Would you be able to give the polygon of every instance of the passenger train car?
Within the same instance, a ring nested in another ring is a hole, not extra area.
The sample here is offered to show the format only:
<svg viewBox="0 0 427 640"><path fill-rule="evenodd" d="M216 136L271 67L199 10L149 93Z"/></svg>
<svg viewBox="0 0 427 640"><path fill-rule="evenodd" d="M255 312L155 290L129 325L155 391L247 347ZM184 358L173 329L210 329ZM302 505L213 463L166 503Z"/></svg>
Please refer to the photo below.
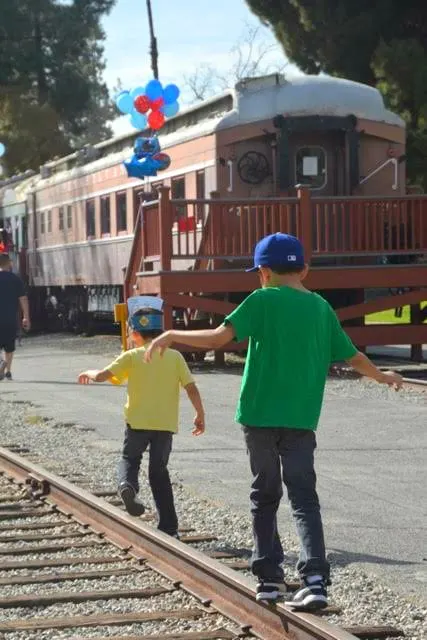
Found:
<svg viewBox="0 0 427 640"><path fill-rule="evenodd" d="M159 185L169 186L174 199L204 199L214 192L221 198L265 198L294 195L296 185L304 185L319 196L395 196L405 194L405 126L403 120L385 108L382 97L375 88L333 77L305 76L289 80L275 74L241 81L233 89L188 109L167 122L160 134L161 148L172 158L169 169L144 181L127 178L123 163L132 153L133 142L140 133L134 133L84 148L73 154L42 166L38 175L27 177L20 186L19 197L25 199L28 242L28 281L33 290L32 300L35 316L41 316L49 305L61 304L68 324L77 328L98 317L111 317L114 305L121 300L124 275L128 263L137 213L141 202L156 199ZM189 224L188 218L180 219L178 206L174 225Z"/></svg>

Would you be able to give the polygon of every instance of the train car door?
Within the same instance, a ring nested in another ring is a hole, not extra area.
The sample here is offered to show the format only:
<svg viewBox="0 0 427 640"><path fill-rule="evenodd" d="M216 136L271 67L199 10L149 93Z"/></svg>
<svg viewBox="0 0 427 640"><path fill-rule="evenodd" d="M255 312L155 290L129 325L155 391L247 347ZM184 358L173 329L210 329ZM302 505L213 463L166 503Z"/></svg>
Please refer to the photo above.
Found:
<svg viewBox="0 0 427 640"><path fill-rule="evenodd" d="M312 132L296 132L289 137L289 159L290 177L294 185L304 185L310 188L314 195L325 196L333 196L346 195L348 182L346 172L345 133L340 131Z"/></svg>

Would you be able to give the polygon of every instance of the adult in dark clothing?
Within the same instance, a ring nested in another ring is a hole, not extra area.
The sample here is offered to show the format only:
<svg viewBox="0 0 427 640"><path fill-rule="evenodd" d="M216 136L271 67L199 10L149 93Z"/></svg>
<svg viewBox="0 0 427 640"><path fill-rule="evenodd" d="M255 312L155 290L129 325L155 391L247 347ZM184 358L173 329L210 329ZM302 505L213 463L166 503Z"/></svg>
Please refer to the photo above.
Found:
<svg viewBox="0 0 427 640"><path fill-rule="evenodd" d="M0 357L0 381L4 378L11 379L11 368L15 346L15 342L18 331L18 315L20 309L22 313L22 325L24 329L30 330L29 308L28 299L25 292L25 288L21 279L11 271L11 261L8 253L0 253L0 355L2 350L5 352L4 359Z"/></svg>

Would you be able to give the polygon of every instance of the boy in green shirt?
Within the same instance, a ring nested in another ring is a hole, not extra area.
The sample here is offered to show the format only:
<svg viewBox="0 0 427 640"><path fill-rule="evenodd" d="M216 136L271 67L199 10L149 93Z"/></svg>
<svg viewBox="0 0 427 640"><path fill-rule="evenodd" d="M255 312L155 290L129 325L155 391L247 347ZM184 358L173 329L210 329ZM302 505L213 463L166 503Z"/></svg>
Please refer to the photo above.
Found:
<svg viewBox="0 0 427 640"><path fill-rule="evenodd" d="M251 497L254 539L252 571L258 577L257 600L275 600L287 593L282 564L284 556L277 528L277 511L283 493L282 480L286 487L302 549L297 566L302 587L287 600L295 608L315 610L327 606L327 588L330 570L326 555L314 467L315 433L318 424L329 366L332 362L345 360L359 373L399 389L402 384L402 376L393 372L382 372L363 354L358 352L342 328L333 309L321 296L306 289L302 284L309 268L304 262L303 247L296 237L277 232L262 239L255 248L253 271L258 271L262 288L255 291L227 317L222 325L215 330L193 331L168 331L154 340L148 348L145 356L148 362L156 350L163 353L174 341L200 349L219 349L234 339L238 341L250 339L236 418L243 428L253 479Z"/></svg>

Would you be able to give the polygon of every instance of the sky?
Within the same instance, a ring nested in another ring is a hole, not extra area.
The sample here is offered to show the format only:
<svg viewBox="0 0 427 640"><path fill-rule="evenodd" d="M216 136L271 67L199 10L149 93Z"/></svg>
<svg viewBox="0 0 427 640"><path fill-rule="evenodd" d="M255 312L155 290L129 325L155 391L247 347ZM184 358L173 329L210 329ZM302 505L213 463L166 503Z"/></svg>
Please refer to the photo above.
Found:
<svg viewBox="0 0 427 640"><path fill-rule="evenodd" d="M256 46L270 46L266 62L272 68L280 68L287 62L282 50L267 27L262 26L258 19L252 14L244 0L182 0L178 2L171 0L152 0L153 17L159 52L159 79L165 84L173 82L182 89L181 104L185 106L191 102L191 93L185 87L184 76L192 74L200 65L208 64L225 74L234 58L231 50L247 30L247 25L260 27ZM145 84L152 78L149 52L150 44L145 0L118 0L110 14L103 19L103 26L106 33L105 50L106 67L104 77L112 92L119 78L125 90ZM116 135L133 130L126 118L120 118L113 123L113 130ZM295 75L299 71L289 63L285 70L286 75Z"/></svg>

